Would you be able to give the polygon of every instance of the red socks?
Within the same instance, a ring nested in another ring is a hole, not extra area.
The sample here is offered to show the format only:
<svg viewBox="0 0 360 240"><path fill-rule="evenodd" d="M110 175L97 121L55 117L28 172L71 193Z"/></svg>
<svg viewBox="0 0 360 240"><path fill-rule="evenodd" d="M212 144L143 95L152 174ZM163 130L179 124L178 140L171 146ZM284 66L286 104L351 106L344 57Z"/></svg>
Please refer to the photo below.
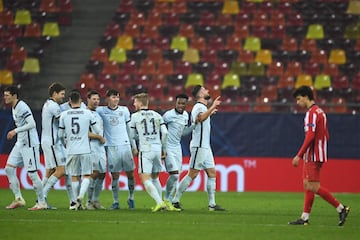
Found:
<svg viewBox="0 0 360 240"><path fill-rule="evenodd" d="M306 191L305 193L304 200L304 205L303 212L308 213L312 212L311 211L312 206L314 201L315 194L314 193L310 191Z"/></svg>
<svg viewBox="0 0 360 240"><path fill-rule="evenodd" d="M317 192L318 195L320 196L329 203L336 208L340 204L336 198L326 189L322 187L321 186Z"/></svg>

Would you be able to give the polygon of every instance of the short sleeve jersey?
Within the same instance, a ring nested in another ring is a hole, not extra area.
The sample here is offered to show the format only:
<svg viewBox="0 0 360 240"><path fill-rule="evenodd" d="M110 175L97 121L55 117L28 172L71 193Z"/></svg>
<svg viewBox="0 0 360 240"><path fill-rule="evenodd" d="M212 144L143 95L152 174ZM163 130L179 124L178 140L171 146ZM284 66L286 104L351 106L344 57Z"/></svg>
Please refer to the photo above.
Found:
<svg viewBox="0 0 360 240"><path fill-rule="evenodd" d="M130 122L130 113L127 107L123 106L119 106L115 109L112 109L106 106L101 106L96 109L103 121L104 130L104 134L106 141L105 146L113 146L126 145L130 144L127 128L127 124Z"/></svg>
<svg viewBox="0 0 360 240"><path fill-rule="evenodd" d="M200 123L198 123L192 133L192 138L190 143L190 147L195 147L210 148L210 134L211 128L210 121L210 115L206 120ZM207 106L202 103L196 103L193 108L191 112L191 118L192 120L196 119L199 114L207 111Z"/></svg>
<svg viewBox="0 0 360 240"><path fill-rule="evenodd" d="M65 129L66 139L67 143L66 148L68 154L83 154L90 153L90 142L88 134L91 125L96 123L91 112L89 110L80 108L75 108L62 112L60 118L59 128Z"/></svg>
<svg viewBox="0 0 360 240"><path fill-rule="evenodd" d="M167 111L163 116L164 121L167 126L168 132L168 139L167 146L171 148L172 147L177 147L182 143L180 143L182 135L184 129L188 124L189 118L189 114L185 111L182 113L177 112L175 109L170 109L172 110Z"/></svg>
<svg viewBox="0 0 360 240"><path fill-rule="evenodd" d="M27 121L26 119L29 118L33 118L33 116L32 112L30 108L24 101L20 100L19 100L16 105L12 108L12 114L16 127L21 127L25 125ZM25 146L32 147L38 145L39 145L39 137L36 129L35 127L28 130L22 132L18 132L17 135L17 143Z"/></svg>
<svg viewBox="0 0 360 240"><path fill-rule="evenodd" d="M91 132L103 136L104 132L103 125L103 121L99 114L95 111L90 110L96 123L90 127ZM91 139L90 142L90 144L92 152L103 152L104 150L104 146L100 141L95 139ZM93 127L95 124L99 130L99 132L96 132Z"/></svg>
<svg viewBox="0 0 360 240"><path fill-rule="evenodd" d="M41 143L43 144L54 145L58 143L58 135L59 120L61 112L60 105L52 99L47 99L43 106L42 111L42 124Z"/></svg>
<svg viewBox="0 0 360 240"><path fill-rule="evenodd" d="M161 141L161 125L165 124L162 116L158 113L152 110L141 110L137 112L132 114L131 119L130 127L134 129L137 132L139 140L139 150L143 152L150 151L161 151L162 146Z"/></svg>

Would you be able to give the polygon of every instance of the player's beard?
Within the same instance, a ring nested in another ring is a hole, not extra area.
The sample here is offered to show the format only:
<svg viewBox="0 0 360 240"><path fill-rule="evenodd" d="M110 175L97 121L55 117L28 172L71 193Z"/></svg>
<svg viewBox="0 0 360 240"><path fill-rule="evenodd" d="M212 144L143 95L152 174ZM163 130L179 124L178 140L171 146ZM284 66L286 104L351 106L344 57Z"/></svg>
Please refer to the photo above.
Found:
<svg viewBox="0 0 360 240"><path fill-rule="evenodd" d="M210 97L212 96L208 95L203 98L206 100L210 100L212 98Z"/></svg>

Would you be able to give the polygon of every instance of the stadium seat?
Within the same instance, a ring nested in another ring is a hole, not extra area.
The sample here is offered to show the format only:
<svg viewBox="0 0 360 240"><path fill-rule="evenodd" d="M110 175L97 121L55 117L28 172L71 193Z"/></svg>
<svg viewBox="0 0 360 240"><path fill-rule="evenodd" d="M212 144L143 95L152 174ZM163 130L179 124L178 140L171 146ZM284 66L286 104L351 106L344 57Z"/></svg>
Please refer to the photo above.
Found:
<svg viewBox="0 0 360 240"><path fill-rule="evenodd" d="M248 71L247 68L247 64L243 62L235 61L231 63L231 72L240 76L243 76L247 75Z"/></svg>
<svg viewBox="0 0 360 240"><path fill-rule="evenodd" d="M104 62L108 60L108 52L106 48L98 47L96 47L92 52L91 57L90 55L90 60L101 61L99 62Z"/></svg>
<svg viewBox="0 0 360 240"><path fill-rule="evenodd" d="M192 64L197 63L200 61L199 51L197 49L193 48L189 48L185 50L183 55L182 57L182 61L187 62L194 63Z"/></svg>
<svg viewBox="0 0 360 240"><path fill-rule="evenodd" d="M23 9L17 9L15 15L14 24L25 25L27 25L31 23L32 21L31 14L29 10Z"/></svg>
<svg viewBox="0 0 360 240"><path fill-rule="evenodd" d="M261 42L260 38L256 37L247 37L245 40L244 46L244 50L255 51L257 51L261 49Z"/></svg>
<svg viewBox="0 0 360 240"><path fill-rule="evenodd" d="M24 61L24 62L23 66L21 70L22 72L36 74L40 72L40 67L39 60L36 58L26 58Z"/></svg>
<svg viewBox="0 0 360 240"><path fill-rule="evenodd" d="M107 59L111 62L116 61L114 62L120 63L124 63L127 59L126 50L124 48L120 48L114 47L116 48L112 48L110 52L109 59Z"/></svg>
<svg viewBox="0 0 360 240"><path fill-rule="evenodd" d="M233 87L240 88L240 80L239 75L238 75L234 73L230 72L231 73L228 73L224 76L223 81L221 85L221 89L225 89L229 87Z"/></svg>
<svg viewBox="0 0 360 240"><path fill-rule="evenodd" d="M266 70L266 76L282 76L284 72L284 70L283 63L279 61L272 61L268 66Z"/></svg>
<svg viewBox="0 0 360 240"><path fill-rule="evenodd" d="M180 36L176 36L172 38L171 42L170 49L177 49L181 51L186 51L184 50L188 49L188 42L186 37Z"/></svg>
<svg viewBox="0 0 360 240"><path fill-rule="evenodd" d="M104 65L102 70L101 73L105 74L116 75L120 73L120 68L119 70L118 62L116 61L106 61L108 62L104 62ZM110 55L111 57L111 54Z"/></svg>
<svg viewBox="0 0 360 240"><path fill-rule="evenodd" d="M27 38L37 38L41 37L41 29L40 24L36 22L32 22L32 23L25 26L24 37Z"/></svg>
<svg viewBox="0 0 360 240"><path fill-rule="evenodd" d="M320 24L310 24L308 27L306 35L307 40L308 39L323 39L324 37L324 30L322 25Z"/></svg>
<svg viewBox="0 0 360 240"><path fill-rule="evenodd" d="M192 38L191 39L190 47L196 49L200 51L204 51L208 48L207 47L206 41L204 37L197 36Z"/></svg>
<svg viewBox="0 0 360 240"><path fill-rule="evenodd" d="M253 76L264 76L265 74L265 65L263 63L259 62L252 62L254 63L250 63L248 67L248 75Z"/></svg>
<svg viewBox="0 0 360 240"><path fill-rule="evenodd" d="M315 76L314 84L314 88L317 90L321 90L325 88L329 88L332 87L331 78L329 75L321 74Z"/></svg>
<svg viewBox="0 0 360 240"><path fill-rule="evenodd" d="M185 89L189 89L187 88L192 87L198 85L204 86L204 82L203 75L198 73L192 73L188 75L185 83Z"/></svg>
<svg viewBox="0 0 360 240"><path fill-rule="evenodd" d="M346 54L344 50L340 49L334 49L330 51L330 53L328 61L331 65L331 63L338 64L345 64L346 62Z"/></svg>
<svg viewBox="0 0 360 240"><path fill-rule="evenodd" d="M240 10L239 7L238 1L230 0L225 0L223 4L222 10L222 14L238 14Z"/></svg>
<svg viewBox="0 0 360 240"><path fill-rule="evenodd" d="M312 87L313 85L313 83L312 76L307 74L301 74L297 76L295 84L295 88L299 88L301 86L308 86Z"/></svg>
<svg viewBox="0 0 360 240"><path fill-rule="evenodd" d="M60 31L59 26L57 22L46 22L43 27L42 33L42 37L43 36L57 37L60 36Z"/></svg>
<svg viewBox="0 0 360 240"><path fill-rule="evenodd" d="M13 73L11 71L7 70L0 70L0 86L3 85L13 85L14 83Z"/></svg>
<svg viewBox="0 0 360 240"><path fill-rule="evenodd" d="M272 52L270 50L264 49L259 49L261 50L257 51L255 59L256 62L261 62L263 64L267 65L271 63L272 61Z"/></svg>
<svg viewBox="0 0 360 240"><path fill-rule="evenodd" d="M346 11L347 14L360 15L360 2L355 0L350 0L352 1L349 1L348 7Z"/></svg>
<svg viewBox="0 0 360 240"><path fill-rule="evenodd" d="M117 40L116 45L115 47L117 48L121 48L125 50L130 50L134 49L134 47L133 38L131 36L127 35L124 34L124 35L119 36Z"/></svg>

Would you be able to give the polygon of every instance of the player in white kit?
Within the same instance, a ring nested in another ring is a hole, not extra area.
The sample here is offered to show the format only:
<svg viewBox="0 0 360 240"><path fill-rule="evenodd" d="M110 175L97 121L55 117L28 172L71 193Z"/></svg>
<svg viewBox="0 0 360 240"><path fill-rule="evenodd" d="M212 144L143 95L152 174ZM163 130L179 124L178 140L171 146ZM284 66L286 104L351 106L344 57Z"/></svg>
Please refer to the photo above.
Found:
<svg viewBox="0 0 360 240"><path fill-rule="evenodd" d="M46 199L50 190L58 181L63 176L65 176L65 170L66 156L65 149L58 136L59 120L61 112L60 104L62 103L65 97L65 87L59 83L54 83L49 86L49 98L45 102L42 109L42 122L41 145L44 155L46 172L43 178L44 197ZM71 178L67 176L65 183L71 205L76 203L76 199L72 191L71 184ZM53 209L55 208L48 205L49 208Z"/></svg>
<svg viewBox="0 0 360 240"><path fill-rule="evenodd" d="M215 163L210 143L210 134L211 130L210 115L217 113L217 108L221 102L219 96L214 100L209 108L206 106L211 98L209 94L209 91L200 85L196 85L192 90L192 94L196 100L196 103L191 112L191 117L192 121L197 122L196 126L192 133L192 138L190 144L190 152L191 156L190 161L190 168L187 174L180 182L173 200L173 205L178 209L182 209L180 203L180 199L183 193L194 179L197 177L200 170L205 170L208 177L206 187L207 185L208 201L208 211L224 211L225 209L216 204L215 200L216 182L216 176Z"/></svg>
<svg viewBox="0 0 360 240"><path fill-rule="evenodd" d="M129 193L127 201L128 207L130 209L135 209L134 196L135 180L134 175L135 163L134 165L133 154L137 154L136 144L134 140L130 140L129 135L130 130L129 126L130 120L130 114L129 109L125 106L119 106L120 95L118 91L114 89L109 89L106 94L108 106L100 106L96 108L96 110L103 120L104 128L104 134L106 142L105 147L107 155L108 165L107 163L108 170L112 176L112 184L113 202L110 208L112 210L120 209L119 198L119 176L121 171L125 171L127 176Z"/></svg>
<svg viewBox="0 0 360 240"><path fill-rule="evenodd" d="M131 117L131 133L130 135L132 139L138 139L139 150L138 159L138 173L147 193L155 200L156 205L152 210L154 213L163 209L177 210L171 206L169 209L163 200L162 201L161 188L159 193L158 188L154 185L154 181L159 183L158 176L162 168L161 163L161 159L166 157L167 130L163 119L159 113L148 109L148 95L145 93L140 93L134 96L134 105L137 112L133 113Z"/></svg>
<svg viewBox="0 0 360 240"><path fill-rule="evenodd" d="M189 115L187 111L185 111L188 101L189 97L185 94L180 94L175 97L175 108L171 109L164 113L163 118L168 130L167 155L165 161L165 165L166 169L169 174L166 184L165 192L164 196L164 200L167 204L171 204L174 193L176 188L180 173L182 169L182 158L181 137L191 133L195 127L195 123L189 126Z"/></svg>
<svg viewBox="0 0 360 240"><path fill-rule="evenodd" d="M5 168L5 172L8 178L10 187L15 197L15 200L5 208L12 209L25 206L25 201L22 196L18 179L16 175L16 168L24 166L28 173L29 178L32 180L33 186L37 196L37 201L34 207L27 209L30 210L40 210L48 208L43 194L43 187L38 172L40 164L39 139L34 118L31 110L27 104L24 101L20 100L19 89L15 86L9 86L4 89L4 98L5 104L11 105L12 109L12 113L16 128L8 132L7 137L8 141L12 139L17 135L17 140L9 155Z"/></svg>
<svg viewBox="0 0 360 240"><path fill-rule="evenodd" d="M77 92L72 92L70 96L70 101L72 108L61 113L59 125L59 138L66 147L67 152L66 173L72 176L72 186L74 193L77 197L77 204L69 209L79 210L82 209L82 201L88 189L91 173L92 175L92 163L90 157L90 145L89 132L90 126L94 126L96 129L95 123L96 123L91 112L87 109L80 108L81 104L81 95ZM81 177L81 185L79 182ZM96 131L100 131L97 128ZM80 184L80 190L78 189Z"/></svg>
<svg viewBox="0 0 360 240"><path fill-rule="evenodd" d="M90 131L98 136L98 138L92 138L92 136L90 140L91 152L91 158L93 166L93 172L91 175L89 187L88 192L88 200L86 205L86 209L90 210L99 209L106 209L100 204L99 197L102 190L103 186L104 179L106 174L106 154L104 145L105 141L103 128L103 121L99 114L96 112L96 108L99 106L100 100L100 96L98 92L94 90L90 90L87 95L87 107L93 115L96 122L97 127L100 131L95 133L95 128L91 127Z"/></svg>

